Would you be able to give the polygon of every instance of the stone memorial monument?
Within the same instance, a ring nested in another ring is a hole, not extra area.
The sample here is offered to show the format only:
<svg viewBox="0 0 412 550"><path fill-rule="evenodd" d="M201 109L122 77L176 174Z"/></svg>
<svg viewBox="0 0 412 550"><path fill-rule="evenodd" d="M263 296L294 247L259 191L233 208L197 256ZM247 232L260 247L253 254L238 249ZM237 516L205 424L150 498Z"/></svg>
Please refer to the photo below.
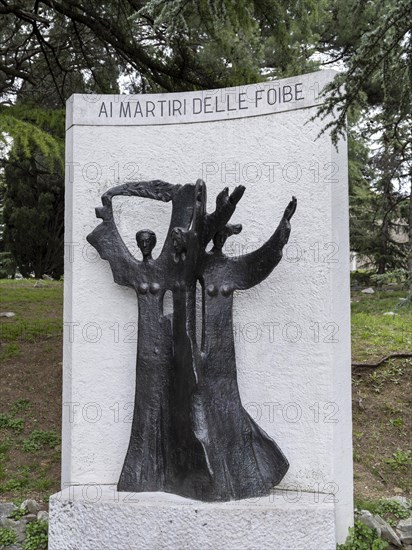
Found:
<svg viewBox="0 0 412 550"><path fill-rule="evenodd" d="M228 89L170 94L103 96L75 95L68 100L66 151L66 202L62 492L50 497L50 550L110 548L312 548L331 549L345 538L353 516L351 440L348 211L346 146L342 141L335 150L319 119L311 120L322 98L321 91L334 75L333 71L322 71L288 79Z"/></svg>

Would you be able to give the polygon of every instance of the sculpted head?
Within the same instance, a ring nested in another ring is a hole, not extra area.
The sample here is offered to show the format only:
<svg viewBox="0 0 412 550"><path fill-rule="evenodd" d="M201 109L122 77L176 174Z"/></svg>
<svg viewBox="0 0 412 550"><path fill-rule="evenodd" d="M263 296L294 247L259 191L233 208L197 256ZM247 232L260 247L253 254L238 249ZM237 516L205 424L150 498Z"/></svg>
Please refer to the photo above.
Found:
<svg viewBox="0 0 412 550"><path fill-rule="evenodd" d="M196 182L195 189L195 197L196 203L198 206L203 212L204 208L205 210L207 197L206 196L206 185L204 181L200 179L199 178Z"/></svg>
<svg viewBox="0 0 412 550"><path fill-rule="evenodd" d="M242 229L242 224L227 224L223 229L214 235L213 239L214 249L221 251L228 237L240 233Z"/></svg>
<svg viewBox="0 0 412 550"><path fill-rule="evenodd" d="M157 241L155 233L153 231L145 229L140 231L136 233L136 241L138 246L141 251L143 256L143 260L151 259L152 257L151 253L155 246Z"/></svg>
<svg viewBox="0 0 412 550"><path fill-rule="evenodd" d="M176 253L180 254L185 251L187 247L186 244L186 232L183 228L177 227L176 227L172 230L171 235L171 237L174 248Z"/></svg>

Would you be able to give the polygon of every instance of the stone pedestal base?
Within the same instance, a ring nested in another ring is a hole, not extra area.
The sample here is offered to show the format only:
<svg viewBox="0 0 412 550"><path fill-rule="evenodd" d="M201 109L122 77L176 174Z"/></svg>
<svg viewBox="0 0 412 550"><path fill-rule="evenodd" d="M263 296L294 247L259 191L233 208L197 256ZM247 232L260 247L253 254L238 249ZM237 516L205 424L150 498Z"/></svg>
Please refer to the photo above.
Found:
<svg viewBox="0 0 412 550"><path fill-rule="evenodd" d="M181 550L255 550L259 549L294 550L336 550L334 507L331 495L315 493L297 493L289 491L275 491L270 496L226 503L205 503L163 493L118 493L113 486L87 485L70 487L50 497L49 550L150 550L154 549Z"/></svg>

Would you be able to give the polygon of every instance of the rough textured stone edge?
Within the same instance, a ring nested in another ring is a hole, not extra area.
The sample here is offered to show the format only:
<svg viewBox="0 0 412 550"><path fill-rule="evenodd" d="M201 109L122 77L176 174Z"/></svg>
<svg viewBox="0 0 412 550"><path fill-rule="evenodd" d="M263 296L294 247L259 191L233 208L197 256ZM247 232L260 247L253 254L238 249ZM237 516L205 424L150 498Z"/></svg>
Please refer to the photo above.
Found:
<svg viewBox="0 0 412 550"><path fill-rule="evenodd" d="M237 501L226 503L204 503L164 494L142 493L131 495L116 492L111 488L98 486L92 489L79 486L74 493L71 487L50 497L49 550L96 550L168 549L191 550L195 548L202 550L213 550L217 548L251 550L259 548L275 548L279 550L334 550L336 546L334 516L334 505L322 502L315 493L300 494L295 500L290 493L286 498L280 492L272 498L256 499L252 501ZM132 502L133 495L138 498L138 502Z"/></svg>

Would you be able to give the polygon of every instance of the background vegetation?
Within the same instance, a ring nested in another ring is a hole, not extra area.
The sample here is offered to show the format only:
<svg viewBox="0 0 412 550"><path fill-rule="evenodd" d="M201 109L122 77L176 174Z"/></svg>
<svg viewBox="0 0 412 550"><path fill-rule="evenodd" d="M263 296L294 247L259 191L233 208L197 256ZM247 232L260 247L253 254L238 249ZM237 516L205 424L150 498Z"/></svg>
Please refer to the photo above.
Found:
<svg viewBox="0 0 412 550"><path fill-rule="evenodd" d="M0 203L3 228L0 238L0 275L13 275L17 268L22 275L59 277L62 273L63 239L63 147L65 102L72 93L139 93L192 90L243 84L299 74L330 66L339 68L340 72L328 91L330 95L318 116L334 112L337 118L327 128L335 139L345 132L346 118L348 122L351 220L351 248L368 260L372 269L380 273L401 268L412 271L411 237L412 121L412 17L411 0L185 0L117 0L109 2L93 0L0 0L0 137L2 141Z"/></svg>

